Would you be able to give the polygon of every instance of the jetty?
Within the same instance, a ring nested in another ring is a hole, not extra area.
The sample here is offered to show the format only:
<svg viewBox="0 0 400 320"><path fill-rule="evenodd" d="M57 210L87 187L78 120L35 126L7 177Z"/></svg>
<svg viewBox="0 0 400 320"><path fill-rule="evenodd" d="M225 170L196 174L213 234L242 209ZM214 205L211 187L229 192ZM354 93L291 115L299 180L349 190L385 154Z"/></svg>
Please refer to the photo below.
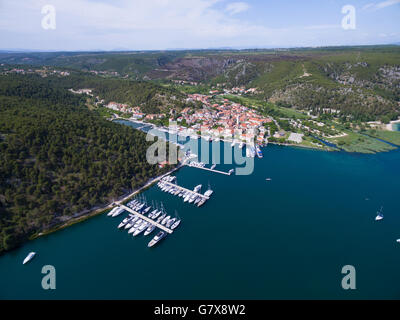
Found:
<svg viewBox="0 0 400 320"><path fill-rule="evenodd" d="M189 193L192 195L195 195L204 199L209 200L210 198L209 196L205 196L205 195L183 187L171 182L163 181L163 183L167 185Z"/></svg>
<svg viewBox="0 0 400 320"><path fill-rule="evenodd" d="M230 176L234 171L234 169L232 169L228 172L226 172L218 170L213 169L200 166L198 166L191 164L187 164L187 166L200 169L213 172L216 173Z"/></svg>
<svg viewBox="0 0 400 320"><path fill-rule="evenodd" d="M158 228L168 233L168 234L172 234L173 232L174 231L170 229L165 226L160 224L146 216L139 213L124 205L120 205L121 208L128 212L138 216L143 220L144 220L149 223L156 226Z"/></svg>

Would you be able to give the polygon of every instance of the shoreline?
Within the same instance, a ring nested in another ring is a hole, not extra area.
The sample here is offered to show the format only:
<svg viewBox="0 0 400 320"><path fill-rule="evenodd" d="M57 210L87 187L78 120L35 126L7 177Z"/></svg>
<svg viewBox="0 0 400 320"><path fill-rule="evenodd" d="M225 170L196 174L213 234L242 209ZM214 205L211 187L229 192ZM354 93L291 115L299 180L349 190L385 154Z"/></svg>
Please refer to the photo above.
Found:
<svg viewBox="0 0 400 320"><path fill-rule="evenodd" d="M49 230L39 232L33 235L29 239L29 241L34 240L41 237L49 235L53 233L71 226L81 222L83 222L91 218L102 214L111 209L115 206L127 201L131 198L140 193L144 191L160 180L165 176L177 171L182 168L185 164L179 164L179 165L166 173L156 177L150 179L146 184L139 188L133 191L126 196L122 196L123 198L117 201L110 203L104 207L94 210L93 210L88 213L78 217L70 219L61 224L49 229Z"/></svg>
<svg viewBox="0 0 400 320"><path fill-rule="evenodd" d="M180 163L173 169L166 173L156 177L152 178L143 186L133 191L126 196L122 196L122 199L115 201L104 206L104 207L89 211L89 212L78 217L72 218L48 230L37 233L29 237L29 241L51 234L55 232L84 221L104 213L109 210L116 205L118 205L128 200L138 194L146 190L165 176L177 171L182 168L186 164ZM339 151L328 148L325 148L309 146L298 144L300 145L287 144L276 142L269 142L268 144L278 145L278 146L298 148L314 150L319 151L332 152ZM110 119L110 121L119 120L125 120L133 123L152 126L154 128L158 130L162 129L150 123L146 123L146 122L118 117L119 118L114 119ZM233 142L224 139L220 139L221 142L228 143ZM133 128L137 130L139 129Z"/></svg>

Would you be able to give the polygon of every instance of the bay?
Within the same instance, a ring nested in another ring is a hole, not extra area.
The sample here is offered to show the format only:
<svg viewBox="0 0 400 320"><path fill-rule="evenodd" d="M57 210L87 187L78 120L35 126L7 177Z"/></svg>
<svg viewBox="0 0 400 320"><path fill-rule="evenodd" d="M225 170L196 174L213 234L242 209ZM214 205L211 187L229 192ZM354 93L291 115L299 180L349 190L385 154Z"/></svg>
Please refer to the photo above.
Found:
<svg viewBox="0 0 400 320"><path fill-rule="evenodd" d="M184 167L176 173L179 185L190 188L202 183L204 192L209 184L214 191L212 198L201 208L185 203L181 199L162 192L155 185L143 193L149 201L162 201L169 214L178 213L182 221L178 229L153 248L146 248L151 237L138 236L134 238L125 231L118 230L117 226L124 216L112 219L104 214L27 243L20 248L0 256L0 299L396 299L400 298L400 244L395 242L400 236L400 222L399 211L400 154L399 150L373 155L366 155L341 152L327 152L270 145L263 149L264 159L255 159L254 172L250 175L221 175L195 168ZM341 271L344 265L353 265L356 270L357 290L343 290L341 286L343 275ZM56 270L56 290L43 290L41 285L43 265L53 265ZM37 256L26 266L21 262L30 251L37 251ZM384 205L384 220L375 222L376 211ZM220 165L216 169L227 171L235 166L231 164ZM230 145L221 143L221 148L230 149Z"/></svg>

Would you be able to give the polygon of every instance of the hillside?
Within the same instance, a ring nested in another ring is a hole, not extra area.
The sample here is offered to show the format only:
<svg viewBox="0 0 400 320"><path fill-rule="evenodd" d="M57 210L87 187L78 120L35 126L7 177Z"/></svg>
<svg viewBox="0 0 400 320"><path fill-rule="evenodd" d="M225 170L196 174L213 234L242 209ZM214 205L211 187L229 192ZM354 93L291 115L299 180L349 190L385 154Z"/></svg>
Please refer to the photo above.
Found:
<svg viewBox="0 0 400 320"><path fill-rule="evenodd" d="M258 89L259 98L275 103L280 103L294 108L311 110L318 113L328 109L339 110L343 116L350 116L354 119L363 121L396 119L400 114L400 46L367 46L363 47L342 47L275 50L218 50L146 52L94 53L36 53L18 54L0 53L0 63L13 64L49 65L73 68L87 72L106 72L104 76L111 76L113 71L117 73L116 77L126 77L134 79L161 81L179 80L204 85L231 88L237 86L254 87ZM142 96L139 100L147 99L141 95L127 93L132 90L128 84L123 84L124 90L117 89L118 95L126 98L124 102L137 103L135 96ZM116 99L112 83L99 91L110 99ZM170 100L180 96L176 93L166 93ZM145 90L153 90L147 82ZM158 106L159 101L148 105ZM161 89L154 87L154 92ZM120 82L115 85L120 88Z"/></svg>
<svg viewBox="0 0 400 320"><path fill-rule="evenodd" d="M0 76L0 252L13 248L34 233L63 222L96 206L101 206L126 193L142 185L150 178L159 174L168 168L161 169L156 165L149 165L146 159L146 150L151 143L145 141L145 135L139 131L104 120L94 112L90 112L84 105L85 100L80 95L74 95L59 87L24 76Z"/></svg>

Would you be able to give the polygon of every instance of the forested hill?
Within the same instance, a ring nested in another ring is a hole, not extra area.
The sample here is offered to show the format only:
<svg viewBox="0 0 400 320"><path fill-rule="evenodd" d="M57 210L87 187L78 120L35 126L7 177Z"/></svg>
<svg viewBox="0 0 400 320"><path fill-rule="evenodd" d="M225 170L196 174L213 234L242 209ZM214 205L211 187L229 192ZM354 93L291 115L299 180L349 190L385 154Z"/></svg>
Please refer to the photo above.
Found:
<svg viewBox="0 0 400 320"><path fill-rule="evenodd" d="M162 173L157 165L149 165L146 159L146 150L150 143L145 141L145 135L130 128L104 120L95 113L88 111L81 96L71 94L67 90L38 81L31 77L15 76L0 76L0 252L13 248L34 233L66 220L73 216L96 206L105 204L135 188L141 186L151 177Z"/></svg>

